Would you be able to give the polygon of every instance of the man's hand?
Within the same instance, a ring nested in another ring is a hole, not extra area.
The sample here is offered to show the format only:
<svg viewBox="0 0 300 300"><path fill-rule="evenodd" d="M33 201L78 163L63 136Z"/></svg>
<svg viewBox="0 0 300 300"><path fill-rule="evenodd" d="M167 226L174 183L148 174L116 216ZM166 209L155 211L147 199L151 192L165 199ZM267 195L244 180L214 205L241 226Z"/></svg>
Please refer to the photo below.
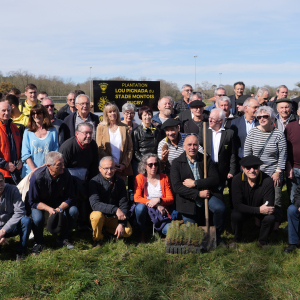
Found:
<svg viewBox="0 0 300 300"><path fill-rule="evenodd" d="M4 238L0 238L0 245L9 244L8 240L7 239L3 237Z"/></svg>
<svg viewBox="0 0 300 300"><path fill-rule="evenodd" d="M125 168L125 165L121 164L120 163L119 167L116 168L117 173L118 172L122 172Z"/></svg>
<svg viewBox="0 0 300 300"><path fill-rule="evenodd" d="M191 188L195 187L195 183L194 185L195 180L191 179L186 179L183 181L183 185L184 185L189 188Z"/></svg>
<svg viewBox="0 0 300 300"><path fill-rule="evenodd" d="M286 174L289 179L293 179L294 175L294 171L289 161L287 161L286 166Z"/></svg>
<svg viewBox="0 0 300 300"><path fill-rule="evenodd" d="M119 224L117 227L115 232L114 235L117 235L117 239L118 239L123 236L125 231L124 226L125 225Z"/></svg>
<svg viewBox="0 0 300 300"><path fill-rule="evenodd" d="M9 162L6 167L6 168L9 172L13 172L16 168L16 166L11 162Z"/></svg>
<svg viewBox="0 0 300 300"><path fill-rule="evenodd" d="M227 179L229 179L233 178L233 175L229 173L228 172Z"/></svg>
<svg viewBox="0 0 300 300"><path fill-rule="evenodd" d="M156 206L160 201L160 198L154 198L150 200L146 203L146 206L151 207L151 208Z"/></svg>
<svg viewBox="0 0 300 300"><path fill-rule="evenodd" d="M116 214L118 218L118 220L125 220L126 218L125 214L118 208L116 212Z"/></svg>
<svg viewBox="0 0 300 300"><path fill-rule="evenodd" d="M166 162L168 159L169 150L163 150L161 156L161 161Z"/></svg>
<svg viewBox="0 0 300 300"><path fill-rule="evenodd" d="M167 209L163 206L162 205L158 205L157 208L163 216L167 213Z"/></svg>
<svg viewBox="0 0 300 300"><path fill-rule="evenodd" d="M0 240L2 237L3 239L6 233L6 231L2 228L0 231Z"/></svg>
<svg viewBox="0 0 300 300"><path fill-rule="evenodd" d="M50 216L53 214L55 214L57 212L54 208L50 207L49 207L48 211Z"/></svg>
<svg viewBox="0 0 300 300"><path fill-rule="evenodd" d="M209 198L210 194L210 191L208 190L204 190L199 192L199 197L204 198Z"/></svg>
<svg viewBox="0 0 300 300"><path fill-rule="evenodd" d="M263 214L268 215L273 213L275 208L273 207L275 206L267 206L266 204L262 204L264 205L260 206L260 213Z"/></svg>
<svg viewBox="0 0 300 300"><path fill-rule="evenodd" d="M280 173L276 172L274 172L272 176L271 176L274 182L274 186L279 186L280 184Z"/></svg>

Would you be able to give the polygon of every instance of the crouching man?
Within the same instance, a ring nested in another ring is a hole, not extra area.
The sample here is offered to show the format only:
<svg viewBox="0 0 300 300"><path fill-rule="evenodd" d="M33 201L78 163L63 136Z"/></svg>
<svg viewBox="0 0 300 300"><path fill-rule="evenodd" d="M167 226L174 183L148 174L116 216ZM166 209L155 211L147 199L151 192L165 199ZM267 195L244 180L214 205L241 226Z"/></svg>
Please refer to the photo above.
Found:
<svg viewBox="0 0 300 300"><path fill-rule="evenodd" d="M231 223L234 234L233 242L228 246L231 248L236 248L236 242L240 242L242 237L242 227L245 220L250 217L257 217L261 222L260 234L258 240L261 246L267 245L269 236L275 223L275 216L273 215L274 209L274 197L275 199L274 183L272 178L266 174L260 171L260 167L263 163L260 159L250 154L249 156L242 158L240 162L243 172L238 173L233 179L232 184L232 191L233 189L232 199L234 208L231 215Z"/></svg>
<svg viewBox="0 0 300 300"><path fill-rule="evenodd" d="M8 244L7 238L19 235L21 239L17 245L17 254L16 259L17 261L26 259L25 252L27 248L27 243L28 239L31 229L31 221L29 217L26 217L25 207L18 189L15 185L5 184L5 180L4 176L2 172L0 172L0 249L1 245Z"/></svg>
<svg viewBox="0 0 300 300"><path fill-rule="evenodd" d="M70 250L75 247L67 240L77 220L78 214L78 210L76 206L73 206L76 197L72 178L68 170L64 168L64 162L62 154L53 150L45 156L45 165L36 170L33 174L30 180L29 190L28 194L29 198L28 200L32 210L32 227L34 235L35 244L32 250L32 253L37 254L42 251L44 243L43 231L44 227L44 212L48 211L50 216L57 213L64 213L68 220L68 224L66 229L58 236L56 241L58 246L61 247L65 246Z"/></svg>
<svg viewBox="0 0 300 300"><path fill-rule="evenodd" d="M100 173L91 180L89 184L89 200L93 211L90 216L91 223L93 230L93 247L97 247L101 246L101 242L103 239L102 229L105 228L107 232L116 235L117 239L121 237L127 237L131 236L132 232L131 226L127 220L126 215L129 209L129 203L127 197L125 182L115 175L115 164L112 157L107 156L102 158L99 164L99 169Z"/></svg>

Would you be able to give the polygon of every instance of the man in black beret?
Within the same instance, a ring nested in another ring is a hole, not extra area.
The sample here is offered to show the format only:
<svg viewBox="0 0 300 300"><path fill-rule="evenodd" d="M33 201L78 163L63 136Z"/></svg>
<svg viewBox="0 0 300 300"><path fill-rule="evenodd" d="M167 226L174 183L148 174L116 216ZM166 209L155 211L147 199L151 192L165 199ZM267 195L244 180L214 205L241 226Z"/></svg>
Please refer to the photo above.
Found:
<svg viewBox="0 0 300 300"><path fill-rule="evenodd" d="M204 108L206 105L203 101L197 100L190 102L190 107L193 117L193 118L189 120L184 123L184 133L192 133L197 134L199 133L199 129L203 128L202 127L203 122L208 122L207 117L206 119L203 115Z"/></svg>
<svg viewBox="0 0 300 300"><path fill-rule="evenodd" d="M183 144L185 139L188 134L180 132L180 128L181 122L176 119L169 119L162 125L161 129L165 131L166 137L162 139L159 143L158 148L158 156L161 160L162 166L162 170L164 170L165 174L169 176L172 163L173 160L181 155L184 151ZM199 145L199 151L203 154L203 148Z"/></svg>
<svg viewBox="0 0 300 300"><path fill-rule="evenodd" d="M269 236L275 223L275 216L273 215L274 209L274 200L275 196L273 179L266 174L260 171L260 167L263 163L260 159L255 156L251 155L241 159L240 163L243 171L234 176L232 183L232 190L234 191L232 195L233 206L234 208L231 215L231 223L234 234L233 242L228 246L231 248L237 248L236 242L240 242L242 238L242 232L243 222L248 218L252 216L260 219L261 223L259 238L258 240L261 246L267 245Z"/></svg>
<svg viewBox="0 0 300 300"><path fill-rule="evenodd" d="M237 99L236 102L236 111L235 115L239 116L243 116L244 114L244 110L243 105L245 101L249 98L251 98L251 96L249 95L243 95Z"/></svg>

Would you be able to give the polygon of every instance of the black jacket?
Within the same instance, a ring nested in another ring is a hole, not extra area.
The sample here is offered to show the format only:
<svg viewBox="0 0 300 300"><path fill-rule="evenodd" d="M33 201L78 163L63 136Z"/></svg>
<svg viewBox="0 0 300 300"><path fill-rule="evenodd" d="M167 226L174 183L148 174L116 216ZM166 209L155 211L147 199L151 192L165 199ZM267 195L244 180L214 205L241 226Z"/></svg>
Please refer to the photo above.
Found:
<svg viewBox="0 0 300 300"><path fill-rule="evenodd" d="M220 178L220 180L225 181L228 173L235 175L237 171L237 145L235 136L233 130L229 129L221 130L221 137L218 156L218 161L217 166ZM212 139L213 133L211 129L207 128L206 133L207 152L210 156L212 153ZM200 144L203 148L203 130L199 132L198 138Z"/></svg>
<svg viewBox="0 0 300 300"><path fill-rule="evenodd" d="M98 211L103 213L106 217L116 216L116 212L118 208L126 215L127 215L129 208L129 203L127 197L127 193L125 183L120 177L114 176L114 183L112 191L111 188L111 182L106 180L100 173L92 179L89 183L89 200L93 211ZM128 220L119 220L118 223L126 226Z"/></svg>
<svg viewBox="0 0 300 300"><path fill-rule="evenodd" d="M219 181L219 177L217 169L214 163L209 156L207 159L207 177L208 178L204 179L204 167L203 154L198 152L197 161L199 173L201 179L197 180L197 186L193 188L189 188L183 185L183 181L186 179L194 179L192 171L189 165L187 159L185 151L177 158L173 160L170 173L173 190L176 195L176 209L181 213L187 214L194 215L196 210L196 205L195 200L199 195L199 191L207 189L211 191L213 195L220 199L224 199L218 189Z"/></svg>
<svg viewBox="0 0 300 300"><path fill-rule="evenodd" d="M291 112L290 120L289 118L289 123L296 121L298 121L298 116L292 113ZM279 119L275 118L274 124L277 129L278 127L278 120Z"/></svg>
<svg viewBox="0 0 300 300"><path fill-rule="evenodd" d="M141 159L144 154L148 153L152 153L157 154L157 150L158 144L161 140L161 133L159 128L156 129L152 131L148 128L144 129L142 123L133 131L133 139L134 159L139 163Z"/></svg>
<svg viewBox="0 0 300 300"><path fill-rule="evenodd" d="M62 138L62 143L71 137L75 136L75 126L76 116L77 112L75 112L68 116L67 116L61 126ZM92 113L90 113L91 118L94 124L96 130L96 128L100 121L98 116Z"/></svg>
<svg viewBox="0 0 300 300"><path fill-rule="evenodd" d="M186 122L192 119L192 115L190 109L183 111L178 115L179 120L182 122L182 131L180 132L183 132L183 130L185 122ZM204 110L203 113L203 120L209 121L208 120L208 118L210 114L210 111Z"/></svg>
<svg viewBox="0 0 300 300"><path fill-rule="evenodd" d="M67 110L69 107L69 105L67 104L63 106L57 113L56 118L62 120L63 120L70 114L67 111Z"/></svg>

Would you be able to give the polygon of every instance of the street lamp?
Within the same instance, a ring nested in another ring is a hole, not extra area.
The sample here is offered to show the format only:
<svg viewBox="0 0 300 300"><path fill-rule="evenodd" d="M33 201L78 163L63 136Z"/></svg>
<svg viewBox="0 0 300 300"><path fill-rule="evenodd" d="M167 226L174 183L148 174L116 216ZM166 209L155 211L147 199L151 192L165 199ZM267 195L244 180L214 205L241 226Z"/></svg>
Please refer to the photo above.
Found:
<svg viewBox="0 0 300 300"><path fill-rule="evenodd" d="M92 102L92 88L91 75L91 71L92 67L90 67L90 98Z"/></svg>
<svg viewBox="0 0 300 300"><path fill-rule="evenodd" d="M194 56L195 60L195 83L194 90L196 90L196 60L197 56Z"/></svg>
<svg viewBox="0 0 300 300"><path fill-rule="evenodd" d="M219 73L220 77L220 87L221 85L221 79L222 73Z"/></svg>

